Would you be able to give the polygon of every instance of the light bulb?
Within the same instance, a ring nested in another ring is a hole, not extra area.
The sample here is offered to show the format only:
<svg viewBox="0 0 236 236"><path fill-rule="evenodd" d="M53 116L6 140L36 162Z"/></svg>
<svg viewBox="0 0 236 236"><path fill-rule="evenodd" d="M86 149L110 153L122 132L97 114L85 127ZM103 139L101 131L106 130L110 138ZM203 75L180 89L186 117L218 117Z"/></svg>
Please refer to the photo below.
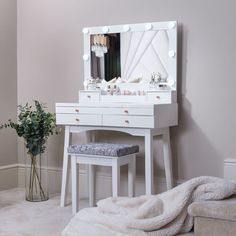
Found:
<svg viewBox="0 0 236 236"><path fill-rule="evenodd" d="M174 29L176 26L176 22L170 22L168 25L169 29Z"/></svg>
<svg viewBox="0 0 236 236"><path fill-rule="evenodd" d="M151 23L147 23L145 26L146 30L151 30L153 26Z"/></svg>
<svg viewBox="0 0 236 236"><path fill-rule="evenodd" d="M89 55L85 54L84 56L83 54L83 59L84 61L88 61L89 59Z"/></svg>
<svg viewBox="0 0 236 236"><path fill-rule="evenodd" d="M87 28L83 28L82 32L84 33L82 34L88 34L89 33L89 29Z"/></svg>
<svg viewBox="0 0 236 236"><path fill-rule="evenodd" d="M123 28L124 32L128 32L130 30L130 26L128 25L124 25Z"/></svg>
<svg viewBox="0 0 236 236"><path fill-rule="evenodd" d="M168 52L169 57L173 58L173 56L174 58L176 54L175 51L172 50Z"/></svg>
<svg viewBox="0 0 236 236"><path fill-rule="evenodd" d="M104 33L108 33L109 32L109 28L106 26L105 25L102 29L102 30Z"/></svg>

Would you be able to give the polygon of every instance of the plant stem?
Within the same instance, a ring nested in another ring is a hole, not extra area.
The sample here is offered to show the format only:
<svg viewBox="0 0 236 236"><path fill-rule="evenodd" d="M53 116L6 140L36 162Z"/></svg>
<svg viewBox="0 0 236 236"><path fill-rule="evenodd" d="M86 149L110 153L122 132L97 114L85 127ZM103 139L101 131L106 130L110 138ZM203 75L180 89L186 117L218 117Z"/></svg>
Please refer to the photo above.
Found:
<svg viewBox="0 0 236 236"><path fill-rule="evenodd" d="M30 197L32 186L32 182L31 184L32 180L32 159L31 161L30 174L29 187L29 193L28 193ZM26 168L27 168L27 167L26 166Z"/></svg>
<svg viewBox="0 0 236 236"><path fill-rule="evenodd" d="M38 182L40 192L41 200L44 199L45 199L45 195L44 191L42 187L41 178L41 162L40 165L40 176L39 176L37 168L37 161L36 156L31 155L30 157L31 159L30 175L29 186L29 200L33 201L33 197L34 189L34 187L37 194L37 184Z"/></svg>
<svg viewBox="0 0 236 236"><path fill-rule="evenodd" d="M40 190L42 192L43 198L45 198L45 194L41 184L41 181L40 181L36 167L36 165L33 165L35 176L37 178ZM41 166L40 167L41 169Z"/></svg>

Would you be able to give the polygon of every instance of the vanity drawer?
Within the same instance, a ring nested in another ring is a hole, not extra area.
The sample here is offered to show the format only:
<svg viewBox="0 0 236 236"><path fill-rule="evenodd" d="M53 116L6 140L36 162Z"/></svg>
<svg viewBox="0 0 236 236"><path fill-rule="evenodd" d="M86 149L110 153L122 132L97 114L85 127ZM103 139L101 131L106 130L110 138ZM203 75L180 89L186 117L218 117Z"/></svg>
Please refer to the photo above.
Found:
<svg viewBox="0 0 236 236"><path fill-rule="evenodd" d="M79 105L77 106L57 106L56 109L56 113L73 114L100 114L102 110L100 109L102 108L90 107L80 107Z"/></svg>
<svg viewBox="0 0 236 236"><path fill-rule="evenodd" d="M161 103L169 103L176 102L176 92L169 91L165 91L161 92L160 91L156 92L157 91L152 92L148 91L150 92L147 92L147 100L148 102Z"/></svg>
<svg viewBox="0 0 236 236"><path fill-rule="evenodd" d="M79 109L79 105L78 107L76 106L56 106L56 113L72 114L75 113L75 114L78 113Z"/></svg>
<svg viewBox="0 0 236 236"><path fill-rule="evenodd" d="M103 125L105 126L109 126L128 127L132 127L149 128L154 128L154 116L128 116L110 115L103 115Z"/></svg>
<svg viewBox="0 0 236 236"><path fill-rule="evenodd" d="M100 92L98 91L79 91L79 102L86 102L99 101L100 99Z"/></svg>
<svg viewBox="0 0 236 236"><path fill-rule="evenodd" d="M100 115L95 115L77 114L56 114L56 120L57 124L72 125L94 125L94 126L98 125L102 125L102 116Z"/></svg>
<svg viewBox="0 0 236 236"><path fill-rule="evenodd" d="M150 114L150 116L154 114L154 109L152 108L133 108L124 107L120 108L104 108L103 114L118 115L145 115L149 116Z"/></svg>

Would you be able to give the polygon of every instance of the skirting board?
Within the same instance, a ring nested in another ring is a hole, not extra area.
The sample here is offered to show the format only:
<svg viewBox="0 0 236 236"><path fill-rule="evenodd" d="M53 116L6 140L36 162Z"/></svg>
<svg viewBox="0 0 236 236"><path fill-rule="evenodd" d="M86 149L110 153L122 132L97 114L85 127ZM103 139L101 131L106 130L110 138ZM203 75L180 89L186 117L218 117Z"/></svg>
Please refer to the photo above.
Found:
<svg viewBox="0 0 236 236"><path fill-rule="evenodd" d="M18 178L17 174L18 170L18 164L14 164L10 165L0 166L0 190L4 190L17 187L18 185Z"/></svg>
<svg viewBox="0 0 236 236"><path fill-rule="evenodd" d="M226 180L230 180L231 181L236 182L236 159L225 159L224 162L224 177Z"/></svg>
<svg viewBox="0 0 236 236"><path fill-rule="evenodd" d="M98 172L96 175L96 199L100 199L108 197L112 195L112 181L111 174L107 173L102 173ZM61 187L61 177L62 169L58 168L48 167L48 181L50 194L60 193ZM79 192L80 198L87 198L88 194L87 179L87 173L86 169L79 169L79 187L80 185ZM154 187L155 193L159 193L166 190L166 182L165 178L155 177L154 182ZM145 185L144 176L136 176L136 195L141 195L145 193ZM25 181L25 165L19 163L18 168L18 187L24 187ZM120 192L122 196L126 196L128 191L127 192L128 186L127 175L123 174L121 176L121 185ZM69 175L68 195L70 199L71 187L71 178Z"/></svg>

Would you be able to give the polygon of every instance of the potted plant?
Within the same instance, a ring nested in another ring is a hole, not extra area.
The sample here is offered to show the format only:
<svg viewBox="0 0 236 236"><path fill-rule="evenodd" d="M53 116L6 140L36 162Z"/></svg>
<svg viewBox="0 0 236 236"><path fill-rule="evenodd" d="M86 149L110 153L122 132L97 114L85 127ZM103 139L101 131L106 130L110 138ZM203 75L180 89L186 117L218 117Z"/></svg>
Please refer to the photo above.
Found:
<svg viewBox="0 0 236 236"><path fill-rule="evenodd" d="M26 167L26 200L31 201L43 201L48 199L47 182L47 163L43 163L43 156L46 151L46 144L49 137L54 134L58 134L56 123L56 118L54 113L50 113L45 111L46 106L38 101L34 101L34 107L28 104L23 106L19 105L18 121L16 123L9 119L7 123L0 125L0 129L5 128L14 128L19 137L23 137L25 146L26 156L26 160L28 164Z"/></svg>

